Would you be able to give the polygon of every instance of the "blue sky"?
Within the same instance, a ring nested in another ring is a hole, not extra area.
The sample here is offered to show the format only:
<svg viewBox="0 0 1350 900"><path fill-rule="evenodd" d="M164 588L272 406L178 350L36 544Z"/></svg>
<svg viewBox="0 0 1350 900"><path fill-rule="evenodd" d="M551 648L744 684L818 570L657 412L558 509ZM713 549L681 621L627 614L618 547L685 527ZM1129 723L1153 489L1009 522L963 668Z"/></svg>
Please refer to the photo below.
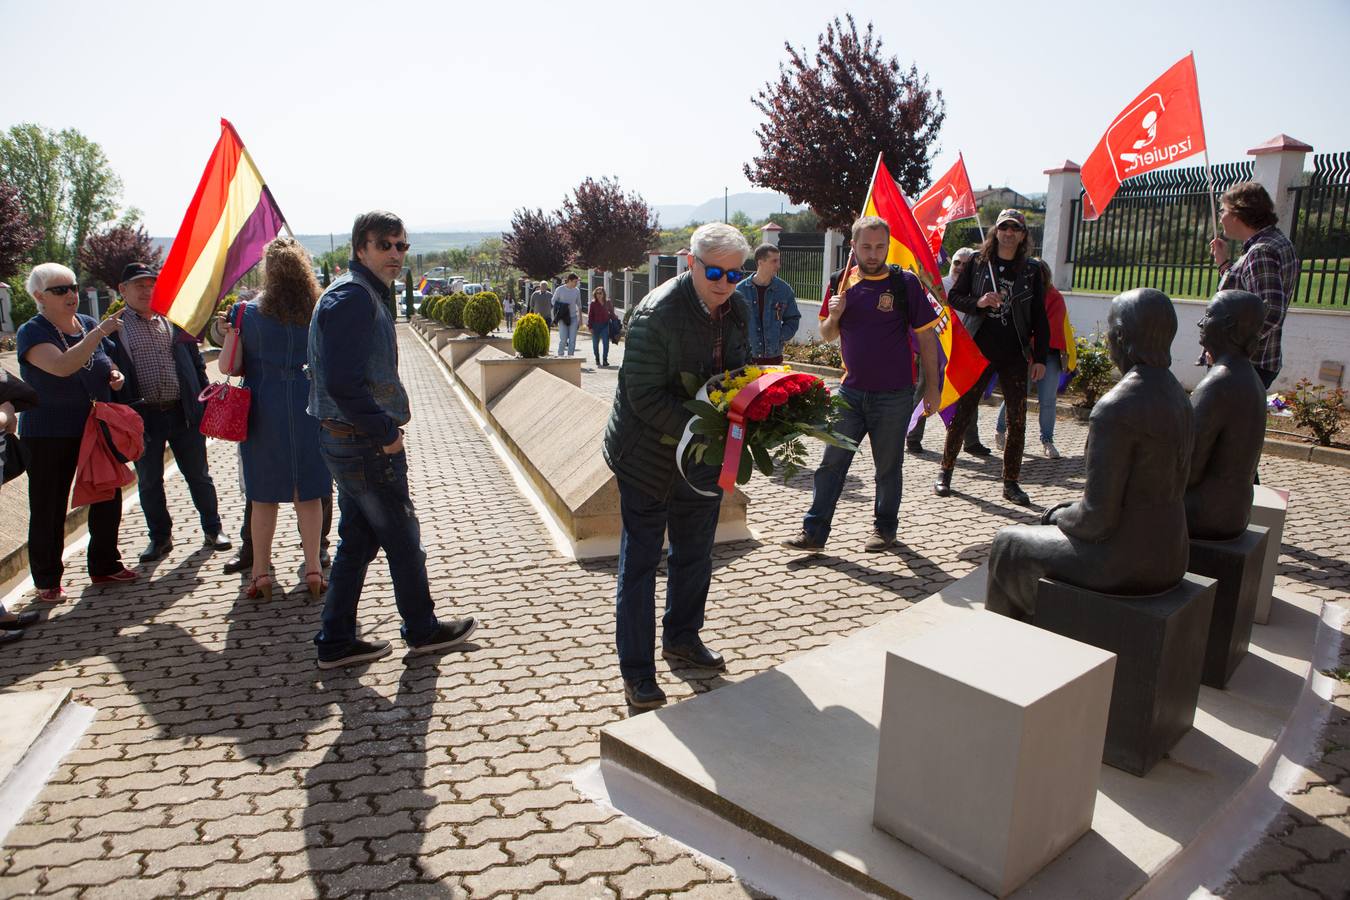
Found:
<svg viewBox="0 0 1350 900"><path fill-rule="evenodd" d="M635 3L283 2L91 2L0 0L7 59L0 128L26 121L79 129L102 144L125 183L124 202L141 208L154 234L174 233L225 117L232 119L297 232L343 231L357 211L381 205L399 212L414 230L440 224L499 221L521 206L552 208L585 176L612 175L653 203L699 203L723 192L751 189L740 169L758 150L751 96L777 73L785 42L811 46L830 18L849 9L862 24L873 21L889 52L927 73L948 103L935 177L963 150L976 188L1007 182L1024 193L1045 190L1043 171L1069 157L1081 163L1116 112L1187 51L1195 51L1211 161L1231 161L1280 131L1327 151L1350 150L1350 119L1338 97L1350 80L1350 1L1201 2L969 2L963 5L903 0L847 4L682 2L659 13Z"/></svg>

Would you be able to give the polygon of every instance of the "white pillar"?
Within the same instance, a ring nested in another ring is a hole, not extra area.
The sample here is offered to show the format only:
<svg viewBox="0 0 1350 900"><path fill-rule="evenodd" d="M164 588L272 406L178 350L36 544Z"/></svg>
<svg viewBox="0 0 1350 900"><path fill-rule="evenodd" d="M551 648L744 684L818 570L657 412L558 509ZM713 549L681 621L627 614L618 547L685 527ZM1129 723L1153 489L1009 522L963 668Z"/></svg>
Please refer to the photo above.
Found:
<svg viewBox="0 0 1350 900"><path fill-rule="evenodd" d="M631 267L625 267L623 271L623 280L624 284L623 297L624 302L623 304L625 311L631 310L633 289L633 271Z"/></svg>
<svg viewBox="0 0 1350 900"><path fill-rule="evenodd" d="M603 285L605 292L607 298L612 299L614 297L612 271L606 270L603 275Z"/></svg>
<svg viewBox="0 0 1350 900"><path fill-rule="evenodd" d="M676 276L684 273L689 267L689 261L690 251L686 248L677 252L677 263Z"/></svg>
<svg viewBox="0 0 1350 900"><path fill-rule="evenodd" d="M655 253L650 253L649 258L648 293L655 290L657 286L659 263L659 254Z"/></svg>
<svg viewBox="0 0 1350 900"><path fill-rule="evenodd" d="M1279 134L1246 152L1254 157L1253 180L1262 184L1273 200L1280 227L1287 235L1293 226L1294 199L1289 189L1300 184L1304 166L1305 155L1313 150L1311 146L1283 134Z"/></svg>
<svg viewBox="0 0 1350 900"><path fill-rule="evenodd" d="M843 245L844 237L843 233L836 229L829 229L824 233L823 248L822 281L818 298L823 300L825 292L828 286L830 277L833 273L835 268L835 258L839 249Z"/></svg>
<svg viewBox="0 0 1350 900"><path fill-rule="evenodd" d="M1068 159L1062 165L1045 171L1049 178L1045 212L1042 257L1053 273L1055 286L1061 290L1069 290L1073 283L1073 267L1069 260L1069 240L1073 224L1071 220L1073 202L1079 198L1082 186L1080 166Z"/></svg>
<svg viewBox="0 0 1350 900"><path fill-rule="evenodd" d="M781 232L783 231L782 227L772 222L769 222L761 228L761 237L762 243L778 246Z"/></svg>
<svg viewBox="0 0 1350 900"><path fill-rule="evenodd" d="M7 333L13 333L17 330L13 324L12 315L12 299L10 289L7 284L0 282L0 329Z"/></svg>

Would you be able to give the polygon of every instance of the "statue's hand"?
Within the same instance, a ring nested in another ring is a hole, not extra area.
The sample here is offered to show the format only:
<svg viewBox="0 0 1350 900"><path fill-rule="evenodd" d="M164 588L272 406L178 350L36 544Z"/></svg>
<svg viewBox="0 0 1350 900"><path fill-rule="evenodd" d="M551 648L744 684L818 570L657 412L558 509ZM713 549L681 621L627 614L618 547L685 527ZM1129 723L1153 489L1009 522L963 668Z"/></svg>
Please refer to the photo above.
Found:
<svg viewBox="0 0 1350 900"><path fill-rule="evenodd" d="M1041 520L1041 525L1055 525L1057 516L1060 511L1072 505L1070 501L1065 501L1047 509L1043 514Z"/></svg>

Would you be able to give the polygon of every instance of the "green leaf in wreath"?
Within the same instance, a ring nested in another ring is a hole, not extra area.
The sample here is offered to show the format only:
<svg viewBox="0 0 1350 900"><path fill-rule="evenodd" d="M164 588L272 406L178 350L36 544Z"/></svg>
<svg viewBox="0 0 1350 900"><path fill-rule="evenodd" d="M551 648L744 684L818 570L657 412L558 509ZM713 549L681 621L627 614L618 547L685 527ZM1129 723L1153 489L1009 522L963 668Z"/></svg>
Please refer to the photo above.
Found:
<svg viewBox="0 0 1350 900"><path fill-rule="evenodd" d="M757 444L751 447L755 465L764 476L772 476L774 467L773 461L768 449Z"/></svg>
<svg viewBox="0 0 1350 900"><path fill-rule="evenodd" d="M742 446L742 450L736 482L742 484L748 482L753 472L754 462L750 449L746 446Z"/></svg>
<svg viewBox="0 0 1350 900"><path fill-rule="evenodd" d="M695 399L684 402L684 407L698 416L703 417L714 417L718 419L724 419L723 414L714 406L706 401L699 400Z"/></svg>
<svg viewBox="0 0 1350 900"><path fill-rule="evenodd" d="M694 375L687 372L681 372L680 377L682 385L688 397L696 397L704 382L700 380Z"/></svg>

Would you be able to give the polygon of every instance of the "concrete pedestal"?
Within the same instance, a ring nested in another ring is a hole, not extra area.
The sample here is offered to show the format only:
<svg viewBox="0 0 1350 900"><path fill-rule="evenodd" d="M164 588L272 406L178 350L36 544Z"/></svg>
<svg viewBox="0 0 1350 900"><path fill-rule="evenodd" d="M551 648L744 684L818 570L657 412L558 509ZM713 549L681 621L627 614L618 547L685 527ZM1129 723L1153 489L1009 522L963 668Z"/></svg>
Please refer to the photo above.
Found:
<svg viewBox="0 0 1350 900"><path fill-rule="evenodd" d="M1269 534L1257 592L1256 608L1254 621L1258 624L1268 624L1273 594L1274 583L1282 541L1282 532L1288 506L1289 492L1260 485L1255 485L1250 524L1267 528Z"/></svg>
<svg viewBox="0 0 1350 900"><path fill-rule="evenodd" d="M1192 726L1199 693L1203 654L1215 593L1215 580L1188 573L1175 589L1151 596L1118 596L1102 594L1047 579L1040 580L1034 625L1117 654L1117 659L1102 761L1135 775L1145 776Z"/></svg>
<svg viewBox="0 0 1350 900"><path fill-rule="evenodd" d="M1092 821L1114 669L1113 654L1001 616L981 613L906 642L887 655L881 719L874 815L874 824L1001 898L1012 892L1088 831Z"/></svg>
<svg viewBox="0 0 1350 900"><path fill-rule="evenodd" d="M1195 540L1190 541L1189 572L1216 579L1217 586L1205 652L1202 679L1204 685L1222 689L1247 652L1256 610L1258 589L1268 540L1267 528L1250 525L1242 536L1230 541L1218 542Z"/></svg>

